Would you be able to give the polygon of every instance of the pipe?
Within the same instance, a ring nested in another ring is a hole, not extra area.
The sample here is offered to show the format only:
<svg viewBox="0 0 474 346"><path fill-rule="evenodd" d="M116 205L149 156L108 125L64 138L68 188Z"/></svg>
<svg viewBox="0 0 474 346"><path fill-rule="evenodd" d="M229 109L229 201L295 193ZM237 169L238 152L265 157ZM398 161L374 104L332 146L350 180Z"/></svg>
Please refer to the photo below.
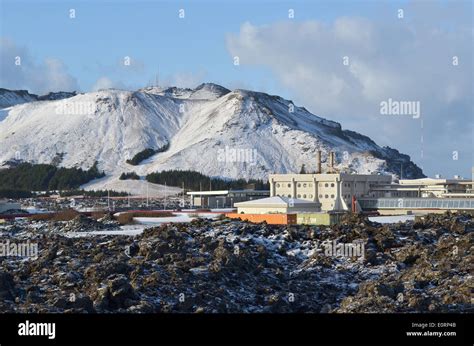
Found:
<svg viewBox="0 0 474 346"><path fill-rule="evenodd" d="M321 163L321 150L318 150L317 153L316 157L317 163L317 169L316 173L319 174L323 173L322 172Z"/></svg>
<svg viewBox="0 0 474 346"><path fill-rule="evenodd" d="M330 173L333 173L334 171L334 152L331 151L329 155L329 169Z"/></svg>

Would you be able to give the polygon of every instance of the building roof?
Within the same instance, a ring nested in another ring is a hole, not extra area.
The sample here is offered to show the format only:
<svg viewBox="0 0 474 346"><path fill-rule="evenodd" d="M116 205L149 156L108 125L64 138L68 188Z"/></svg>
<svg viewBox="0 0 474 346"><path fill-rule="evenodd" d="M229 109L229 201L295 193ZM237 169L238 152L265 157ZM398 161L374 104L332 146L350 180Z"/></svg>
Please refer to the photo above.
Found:
<svg viewBox="0 0 474 346"><path fill-rule="evenodd" d="M211 195L227 195L229 192L229 190L215 190L211 191L193 191L187 192L187 195L204 195L202 196Z"/></svg>
<svg viewBox="0 0 474 346"><path fill-rule="evenodd" d="M231 193L245 193L249 194L254 193L269 193L269 190L264 190L244 189L234 190L230 189L232 190L223 190L203 191L191 191L186 193L189 195L207 196L212 195L210 196L217 195L227 195Z"/></svg>
<svg viewBox="0 0 474 346"><path fill-rule="evenodd" d="M308 207L321 205L317 202L310 201L294 198L279 196L270 197L242 202L234 203L234 207L280 207L299 206L303 206Z"/></svg>
<svg viewBox="0 0 474 346"><path fill-rule="evenodd" d="M468 183L472 181L468 179L455 179L433 178L420 178L418 179L403 179L399 180L399 184L402 185L430 185L447 184L451 184Z"/></svg>

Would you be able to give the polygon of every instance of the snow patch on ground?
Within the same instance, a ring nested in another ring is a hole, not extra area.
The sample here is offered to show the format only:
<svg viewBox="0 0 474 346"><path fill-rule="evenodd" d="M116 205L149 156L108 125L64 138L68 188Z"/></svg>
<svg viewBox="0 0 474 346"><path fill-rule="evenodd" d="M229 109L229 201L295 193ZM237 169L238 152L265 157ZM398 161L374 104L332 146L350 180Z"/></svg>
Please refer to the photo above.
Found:
<svg viewBox="0 0 474 346"><path fill-rule="evenodd" d="M369 217L368 219L373 222L377 222L382 224L397 223L399 222L414 221L415 217L415 215L395 215L391 216L383 216Z"/></svg>

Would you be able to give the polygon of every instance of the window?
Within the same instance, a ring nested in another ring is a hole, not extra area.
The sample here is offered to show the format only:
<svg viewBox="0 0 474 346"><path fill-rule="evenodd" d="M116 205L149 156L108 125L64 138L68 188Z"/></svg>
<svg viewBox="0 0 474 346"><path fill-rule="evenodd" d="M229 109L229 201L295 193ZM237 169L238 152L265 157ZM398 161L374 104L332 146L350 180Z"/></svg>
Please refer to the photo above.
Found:
<svg viewBox="0 0 474 346"><path fill-rule="evenodd" d="M287 197L291 198L291 195L289 194L288 193Z"/></svg>
<svg viewBox="0 0 474 346"><path fill-rule="evenodd" d="M328 187L328 183L325 183L325 187Z"/></svg>
<svg viewBox="0 0 474 346"><path fill-rule="evenodd" d="M280 184L278 183L276 184L279 189L280 185Z"/></svg>
<svg viewBox="0 0 474 346"><path fill-rule="evenodd" d="M291 184L289 183L287 185L289 189L291 186Z"/></svg>
<svg viewBox="0 0 474 346"><path fill-rule="evenodd" d="M303 187L306 188L307 186L306 182L305 184L304 182Z"/></svg>
<svg viewBox="0 0 474 346"><path fill-rule="evenodd" d="M299 198L301 198L301 195L299 194L296 196Z"/></svg>
<svg viewBox="0 0 474 346"><path fill-rule="evenodd" d="M312 187L313 186L311 182L309 185L309 187Z"/></svg>
<svg viewBox="0 0 474 346"><path fill-rule="evenodd" d="M313 195L311 194L310 193L309 198L313 198Z"/></svg>
<svg viewBox="0 0 474 346"><path fill-rule="evenodd" d="M296 185L299 187L301 187L301 184L299 183Z"/></svg>
<svg viewBox="0 0 474 346"><path fill-rule="evenodd" d="M307 198L307 195L305 194L304 193L303 198Z"/></svg>
<svg viewBox="0 0 474 346"><path fill-rule="evenodd" d="M326 200L328 197L327 193L325 196Z"/></svg>
<svg viewBox="0 0 474 346"><path fill-rule="evenodd" d="M334 183L331 183L331 187L334 187Z"/></svg>
<svg viewBox="0 0 474 346"><path fill-rule="evenodd" d="M334 198L334 194L331 194L331 198Z"/></svg>

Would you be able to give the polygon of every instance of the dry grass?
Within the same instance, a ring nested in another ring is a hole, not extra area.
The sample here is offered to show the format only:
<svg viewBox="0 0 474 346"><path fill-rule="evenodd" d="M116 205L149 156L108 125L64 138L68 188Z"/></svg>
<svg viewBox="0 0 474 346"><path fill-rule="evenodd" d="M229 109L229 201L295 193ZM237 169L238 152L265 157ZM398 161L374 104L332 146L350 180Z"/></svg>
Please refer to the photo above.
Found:
<svg viewBox="0 0 474 346"><path fill-rule="evenodd" d="M81 214L75 210L71 209L65 209L67 210L63 210L53 215L52 221L68 221L72 220Z"/></svg>
<svg viewBox="0 0 474 346"><path fill-rule="evenodd" d="M161 211L137 211L133 212L128 212L122 213L116 216L115 219L122 225L133 224L134 222L133 218L136 217L172 217L176 215L171 212Z"/></svg>
<svg viewBox="0 0 474 346"><path fill-rule="evenodd" d="M69 221L81 214L75 210L71 209L66 209L56 213L40 214L36 214L30 217L31 220L40 221Z"/></svg>
<svg viewBox="0 0 474 346"><path fill-rule="evenodd" d="M106 213L105 212L101 212L99 211L97 212L92 212L91 214L91 218L95 220L101 219L101 218L105 217Z"/></svg>
<svg viewBox="0 0 474 346"><path fill-rule="evenodd" d="M30 217L31 220L38 221L48 221L52 219L54 215L54 214L50 213L52 214L47 213L49 214L36 214Z"/></svg>
<svg viewBox="0 0 474 346"><path fill-rule="evenodd" d="M134 222L133 217L134 217L132 213L122 213L114 217L121 225L126 225L131 224Z"/></svg>

